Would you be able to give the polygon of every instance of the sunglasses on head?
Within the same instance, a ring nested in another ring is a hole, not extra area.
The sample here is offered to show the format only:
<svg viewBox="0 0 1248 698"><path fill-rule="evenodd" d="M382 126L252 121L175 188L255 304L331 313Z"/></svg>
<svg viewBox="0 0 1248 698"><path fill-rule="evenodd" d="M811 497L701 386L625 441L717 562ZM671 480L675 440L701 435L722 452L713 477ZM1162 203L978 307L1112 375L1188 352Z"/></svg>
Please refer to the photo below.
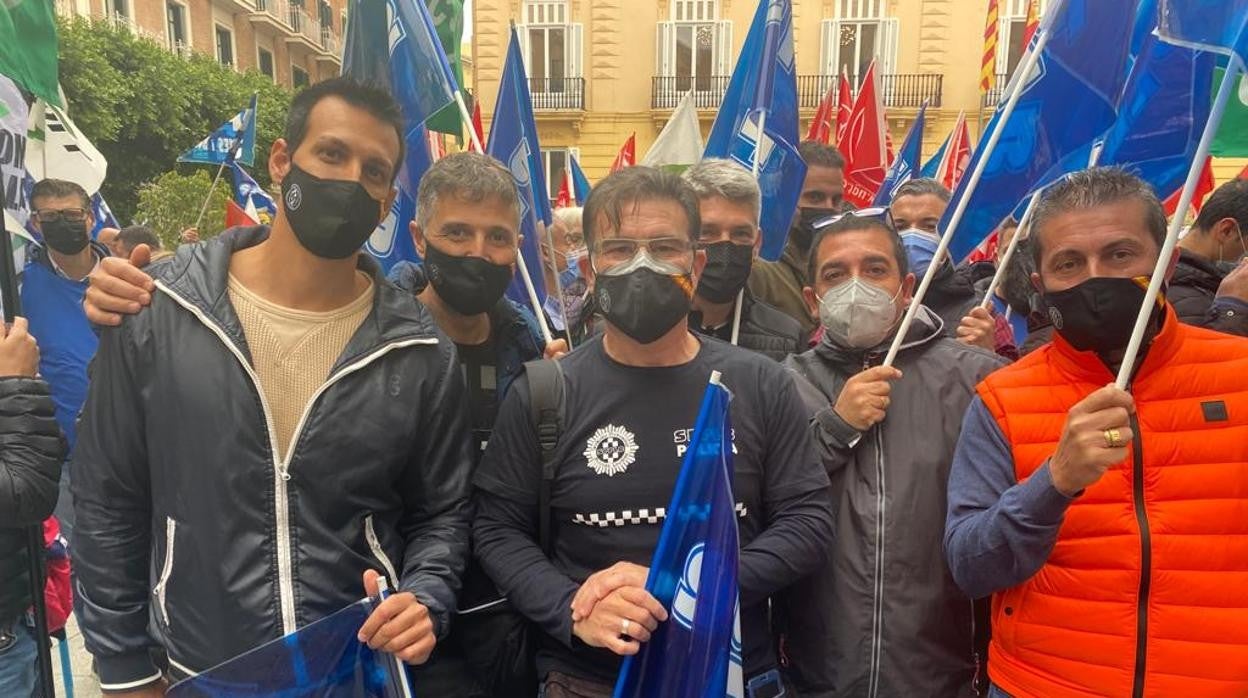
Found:
<svg viewBox="0 0 1248 698"><path fill-rule="evenodd" d="M827 227L849 217L868 219L877 219L884 223L890 230L896 230L890 208L884 207L869 207L832 215L819 219L813 223L813 227L816 231Z"/></svg>

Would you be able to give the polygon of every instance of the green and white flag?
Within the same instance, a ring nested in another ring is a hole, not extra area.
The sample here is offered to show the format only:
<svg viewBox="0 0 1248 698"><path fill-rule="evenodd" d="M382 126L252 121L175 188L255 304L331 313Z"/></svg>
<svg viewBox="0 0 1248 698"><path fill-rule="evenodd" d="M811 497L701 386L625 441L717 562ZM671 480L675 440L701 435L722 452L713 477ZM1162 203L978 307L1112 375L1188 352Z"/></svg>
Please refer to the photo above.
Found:
<svg viewBox="0 0 1248 698"><path fill-rule="evenodd" d="M449 62L458 88L463 89L463 78L461 44L463 40L464 24L463 8L464 0L425 0L436 33ZM463 139L462 119L457 105L453 103L436 112L426 120L426 126L429 130L449 134Z"/></svg>
<svg viewBox="0 0 1248 698"><path fill-rule="evenodd" d="M3 213L6 230L12 234L15 268L20 272L24 267L27 236L25 226L30 214L30 207L26 192L26 171L24 165L27 155L27 130L28 110L25 100L14 82L0 75L0 194L3 198Z"/></svg>
<svg viewBox="0 0 1248 698"><path fill-rule="evenodd" d="M1248 157L1248 75L1241 75L1237 90L1233 92L1228 102L1225 113L1211 148L1211 155L1219 157ZM1217 68L1212 83L1215 90L1221 83L1224 69Z"/></svg>
<svg viewBox="0 0 1248 698"><path fill-rule="evenodd" d="M703 152L703 143L700 125L691 89L682 99L640 164L644 166L658 167L676 172L680 172L699 162Z"/></svg>
<svg viewBox="0 0 1248 698"><path fill-rule="evenodd" d="M61 106L58 90L58 42L52 0L0 0L0 74L11 79L21 87L54 105Z"/></svg>

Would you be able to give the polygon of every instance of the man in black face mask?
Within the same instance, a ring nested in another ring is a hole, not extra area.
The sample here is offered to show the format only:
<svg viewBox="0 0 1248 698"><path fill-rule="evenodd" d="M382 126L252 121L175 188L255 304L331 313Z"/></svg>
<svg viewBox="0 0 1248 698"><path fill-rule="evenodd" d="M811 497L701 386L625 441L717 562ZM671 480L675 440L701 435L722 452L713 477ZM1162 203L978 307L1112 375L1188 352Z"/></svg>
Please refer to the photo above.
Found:
<svg viewBox="0 0 1248 698"><path fill-rule="evenodd" d="M1182 324L1164 296L1158 296L1128 393L1115 387L1114 380L1164 241L1167 224L1160 202L1147 184L1119 168L1097 168L1073 174L1046 190L1033 215L1034 282L1042 294L1055 330L1054 341L984 379L965 416L950 475L945 550L954 580L971 599L993 595L992 638L987 668L999 695L1072 695L1072 686L1089 695L1183 695L1192 686L1201 694L1241 695L1248 687L1248 632L1238 628L1210 635L1199 620L1248 614L1248 589L1219 581L1248 575L1248 547L1243 516L1248 498L1248 339ZM1216 655L1221 662L1194 662L1191 658Z"/></svg>
<svg viewBox="0 0 1248 698"><path fill-rule="evenodd" d="M801 327L798 322L771 306L756 299L745 287L762 241L758 225L760 194L755 178L740 165L728 160L708 159L685 171L682 175L698 196L701 224L698 241L699 248L706 253L707 263L700 277L693 301L694 310L690 315L690 328L696 332L730 342L777 360L804 350Z"/></svg>
<svg viewBox="0 0 1248 698"><path fill-rule="evenodd" d="M1248 257L1244 229L1248 224L1248 181L1234 180L1218 188L1205 203L1189 232L1179 243L1180 256L1174 275L1171 280L1169 298L1182 322L1242 336L1248 336L1248 265L1243 260Z"/></svg>
<svg viewBox="0 0 1248 698"><path fill-rule="evenodd" d="M700 214L694 192L678 176L647 167L631 167L607 177L594 188L583 210L594 292L606 329L559 361L564 377L564 409L550 489L551 539L558 542L550 558L543 552L536 535L542 463L532 417L529 377L519 378L501 408L495 430L476 477L475 554L515 608L544 630L536 666L548 695L609 696L623 656L634 653L668 614L644 589L646 574L707 380L716 369L733 393L735 496L740 514L741 626L745 675L761 691L779 688L768 628L767 597L820 565L833 532L827 476L812 448L804 409L793 380L779 365L755 353L691 333L686 325L693 291L705 264L705 252L695 249Z"/></svg>
<svg viewBox="0 0 1248 698"><path fill-rule="evenodd" d="M208 242L182 246L174 257L154 264L149 278L131 267L150 306L102 333L74 460L73 494L81 526L74 562L79 576L78 610L87 648L96 658L102 688L114 695L162 696L165 678L181 679L291 632L377 591L380 571L396 591L377 607L359 632L360 640L415 665L424 662L447 630L468 553L467 490L472 465L463 383L453 347L411 295L386 282L375 262L359 251L396 195L392 185L403 158L403 118L389 93L340 77L304 89L291 102L284 138L275 141L267 165L283 194L273 225L234 229ZM168 654L167 675L153 666L149 650L154 641Z"/></svg>
<svg viewBox="0 0 1248 698"><path fill-rule="evenodd" d="M749 280L749 289L755 296L798 321L804 337L809 337L818 325L810 316L803 294L806 283L806 269L816 221L840 212L844 207L843 193L844 183L844 159L836 149L814 141L805 141L799 145L799 152L808 167L796 214L781 259L775 262L760 261L754 267Z"/></svg>
<svg viewBox="0 0 1248 698"><path fill-rule="evenodd" d="M39 342L41 350L39 372L51 388L58 423L72 450L76 435L76 420L87 394L87 366L97 350L98 340L84 314L81 304L87 285L87 275L110 253L105 246L91 241L89 231L95 226L87 192L75 182L46 178L34 185L31 196L33 227L42 235L42 244L31 246L24 272L21 293L22 306L28 318L30 332ZM71 475L69 467L61 470L61 492L56 511L63 535L72 543L75 521L69 486Z"/></svg>

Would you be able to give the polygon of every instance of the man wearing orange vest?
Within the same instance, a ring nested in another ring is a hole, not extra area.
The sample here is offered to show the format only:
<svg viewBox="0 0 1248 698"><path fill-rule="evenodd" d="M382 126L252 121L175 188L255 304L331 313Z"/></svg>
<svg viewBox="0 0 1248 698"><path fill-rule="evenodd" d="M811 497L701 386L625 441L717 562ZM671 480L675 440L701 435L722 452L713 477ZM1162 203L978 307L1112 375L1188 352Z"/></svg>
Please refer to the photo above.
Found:
<svg viewBox="0 0 1248 698"><path fill-rule="evenodd" d="M1061 698L1248 695L1248 340L1182 324L1164 299L1158 304L1128 393L1112 385L1167 228L1159 200L1145 183L1119 169L1098 168L1074 174L1048 191L1034 214L1036 274L1032 280L1042 293L1056 330L1053 342L983 380L967 413L951 470L945 547L953 578L969 597L992 596L992 637L988 666L993 696Z"/></svg>

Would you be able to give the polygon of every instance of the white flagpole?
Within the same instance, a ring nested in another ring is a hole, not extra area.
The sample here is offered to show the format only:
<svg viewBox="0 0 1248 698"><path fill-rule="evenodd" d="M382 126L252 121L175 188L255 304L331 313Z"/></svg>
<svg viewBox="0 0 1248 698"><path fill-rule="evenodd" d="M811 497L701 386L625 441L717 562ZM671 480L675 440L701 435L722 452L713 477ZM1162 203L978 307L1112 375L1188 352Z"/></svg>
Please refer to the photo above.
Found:
<svg viewBox="0 0 1248 698"><path fill-rule="evenodd" d="M1244 67L1236 54L1232 52L1208 120L1200 140L1175 212L1172 218L1166 238L1163 244L1116 379L1116 386L1122 390L1127 390L1152 312L1152 308L1155 304L1188 210L1191 204L1214 138L1221 122L1231 93L1238 82Z"/></svg>
<svg viewBox="0 0 1248 698"><path fill-rule="evenodd" d="M967 188L959 199L949 224L941 238L939 244L899 327L883 363L884 366L892 366L901 345L936 274L973 194L977 187L989 160L1020 98L1027 81L1027 76L1034 70L1039 58L1049 39L1049 31L1042 27L1038 34L1034 44L1019 67L1008 100L1003 108L997 127L993 130L984 146L984 150L970 176Z"/></svg>
<svg viewBox="0 0 1248 698"><path fill-rule="evenodd" d="M1041 196L1041 192L1037 191L1033 194L1015 233L1000 259L995 272L980 307L988 310L992 305L992 299L1002 280L1006 270L1021 240L1030 235L1030 228L1032 216Z"/></svg>
<svg viewBox="0 0 1248 698"><path fill-rule="evenodd" d="M219 167L213 179L208 192L201 207L194 226L197 231L201 223L216 187L226 165L224 160Z"/></svg>
<svg viewBox="0 0 1248 698"><path fill-rule="evenodd" d="M475 126L470 112L468 111L461 91L457 88L454 92L454 97L466 129L469 133L471 142L480 154L486 152L475 129Z"/></svg>
<svg viewBox="0 0 1248 698"><path fill-rule="evenodd" d="M759 149L765 136L765 125L767 110L763 109L759 113L758 128L755 145L752 156L752 174L757 182L760 171ZM730 339L732 345L738 345L744 298L744 287L738 294L733 315L733 321ZM763 235L760 227L759 235Z"/></svg>
<svg viewBox="0 0 1248 698"><path fill-rule="evenodd" d="M550 252L548 260L550 269L555 280L556 296L559 299L560 313L564 322L569 349L573 348L572 335L572 327L565 306L563 289L558 268L557 261L554 256L556 252L553 242L552 226L546 226L546 232L548 248Z"/></svg>

